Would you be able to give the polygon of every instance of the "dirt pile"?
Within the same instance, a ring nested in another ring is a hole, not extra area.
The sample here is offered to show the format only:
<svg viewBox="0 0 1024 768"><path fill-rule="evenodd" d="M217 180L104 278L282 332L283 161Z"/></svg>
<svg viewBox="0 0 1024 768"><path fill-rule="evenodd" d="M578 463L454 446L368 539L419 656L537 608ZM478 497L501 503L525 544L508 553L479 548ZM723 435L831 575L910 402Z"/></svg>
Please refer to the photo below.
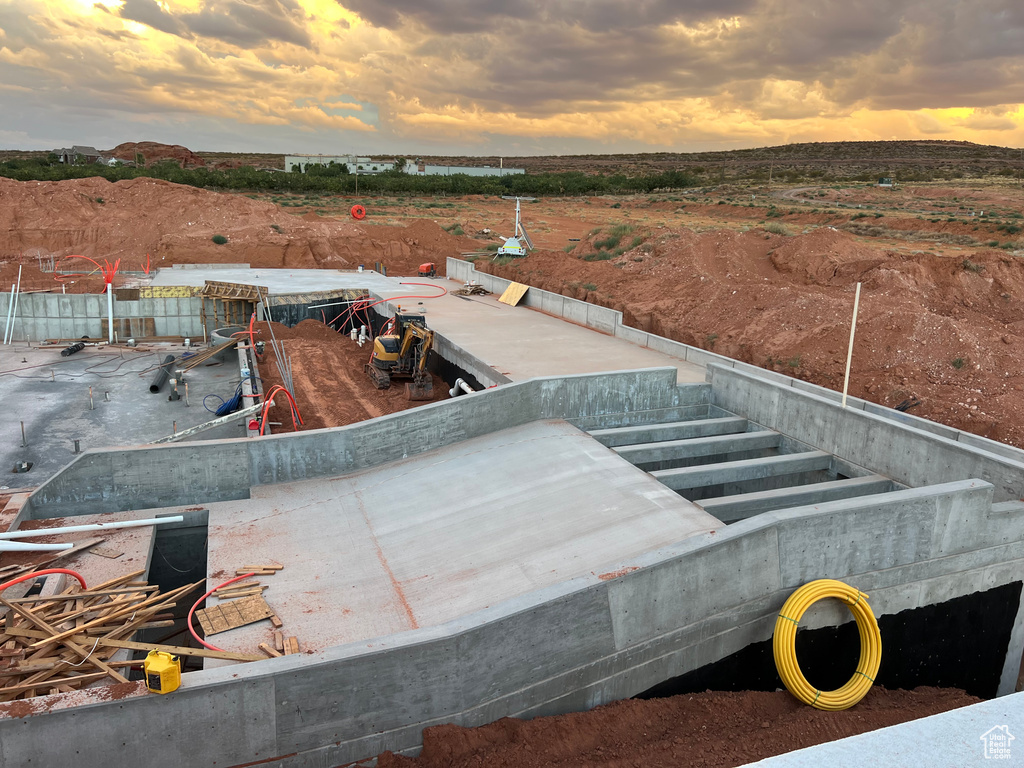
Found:
<svg viewBox="0 0 1024 768"><path fill-rule="evenodd" d="M141 155L143 166L169 160L177 163L182 167L196 167L205 166L205 161L186 147L179 145L170 145L154 142L125 142L102 154L113 156L120 160L136 163Z"/></svg>
<svg viewBox="0 0 1024 768"><path fill-rule="evenodd" d="M52 182L18 182L0 178L0 261L17 261L22 255L34 264L37 256L60 258L76 254L122 262L122 270L142 270L149 257L152 268L179 263L247 263L255 267L296 268L354 268L359 264L384 263L390 274L415 274L418 264L434 260L443 274L445 258L473 246L471 240L450 235L432 222L421 220L408 228L360 225L352 220L290 215L273 204L148 178L111 182L98 178Z"/></svg>
<svg viewBox="0 0 1024 768"><path fill-rule="evenodd" d="M784 236L757 229L741 232L721 230L698 233L685 228L663 228L637 232L644 242L619 256L602 261L587 261L564 252L538 251L505 267L478 261L480 268L536 286L624 311L626 324L835 389L841 389L856 282L863 283L850 393L891 407L916 398L922 401L911 413L1024 448L1024 416L1021 412L1024 384L1018 362L1024 352L1024 321L1020 320L1024 290L1024 263L1001 250L981 249L964 256L942 256L927 252L909 253L879 249L826 226L804 235ZM583 256L594 253L593 240L577 249Z"/></svg>
<svg viewBox="0 0 1024 768"><path fill-rule="evenodd" d="M273 333L291 362L296 401L305 424L298 431L342 426L415 407L426 403L409 401L406 397L404 381L396 380L388 390L377 390L362 369L372 350L370 343L360 347L349 338L314 320L306 320L292 328L273 322ZM257 339L266 341L265 354L259 367L266 391L281 382L267 323L256 323ZM284 398L278 398L269 419L282 425L273 428L276 433L292 432L292 421L288 405ZM434 376L434 402L449 398L448 385Z"/></svg>
<svg viewBox="0 0 1024 768"><path fill-rule="evenodd" d="M558 766L583 766L617 768L624 766L696 766L726 768L973 704L980 700L959 690L930 688L891 691L875 687L853 710L826 713L797 702L788 692L711 692L648 700L623 700L585 712L524 721L507 718L471 730L449 724L424 730L424 749L418 759L402 758L386 752L377 759L379 768L467 768L479 766L498 768L554 768Z"/></svg>

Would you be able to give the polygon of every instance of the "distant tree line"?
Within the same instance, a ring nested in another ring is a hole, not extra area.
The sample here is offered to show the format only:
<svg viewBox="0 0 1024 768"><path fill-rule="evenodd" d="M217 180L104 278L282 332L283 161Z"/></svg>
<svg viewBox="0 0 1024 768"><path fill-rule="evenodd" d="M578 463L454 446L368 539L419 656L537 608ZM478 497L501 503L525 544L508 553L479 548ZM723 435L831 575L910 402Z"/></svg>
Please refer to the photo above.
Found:
<svg viewBox="0 0 1024 768"><path fill-rule="evenodd" d="M697 177L686 171L675 170L652 174L632 175L592 175L579 172L507 175L499 177L484 177L455 174L448 176L419 176L394 170L372 175L353 175L345 165L307 168L303 173L263 170L248 166L233 169L183 168L173 161L158 162L144 167L122 165L111 167L99 165L79 166L56 163L46 157L0 162L0 176L22 181L53 181L78 178L101 177L111 181L147 177L204 188L253 191L292 192L320 192L342 194L413 195L460 195L481 194L530 196L626 194L688 188L699 183Z"/></svg>

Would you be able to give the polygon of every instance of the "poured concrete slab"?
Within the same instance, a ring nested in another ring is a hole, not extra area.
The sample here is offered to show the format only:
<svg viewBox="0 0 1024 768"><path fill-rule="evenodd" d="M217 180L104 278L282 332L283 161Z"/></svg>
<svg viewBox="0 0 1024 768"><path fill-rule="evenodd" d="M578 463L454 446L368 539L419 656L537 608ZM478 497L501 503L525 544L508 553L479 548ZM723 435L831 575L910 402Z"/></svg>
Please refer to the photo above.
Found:
<svg viewBox="0 0 1024 768"><path fill-rule="evenodd" d="M144 444L215 418L202 404L206 395L217 395L206 402L213 407L232 396L240 378L237 364L209 362L189 372L189 400L169 401L170 387L168 383L155 395L148 390L156 368L168 354L178 355L186 350L180 345L148 345L135 348L89 347L66 358L59 356L63 346L38 347L17 344L0 352L0 399L16 406L0 425L0 485L21 486L39 485L75 458L74 441L79 440L80 449ZM205 432L191 439L246 437L245 424L240 422ZM16 462L31 462L32 470L23 474L10 473Z"/></svg>
<svg viewBox="0 0 1024 768"><path fill-rule="evenodd" d="M449 293L441 298L411 301L409 308L424 310L428 326L455 344L515 382L539 376L561 375L670 366L678 369L678 382L704 382L706 373L703 367L526 307L512 307L498 302L496 296L460 298ZM437 281L438 285L453 290L462 284L457 281Z"/></svg>
<svg viewBox="0 0 1024 768"><path fill-rule="evenodd" d="M586 574L612 572L645 553L721 526L718 521L564 421L533 422L357 474L337 478L255 488L249 501L210 503L208 571L211 587L222 582L243 565L280 564L284 569L261 580L271 586L264 595L284 623L284 634L297 636L304 649L314 650L439 624L517 596ZM213 636L219 648L250 652L273 636L269 621Z"/></svg>

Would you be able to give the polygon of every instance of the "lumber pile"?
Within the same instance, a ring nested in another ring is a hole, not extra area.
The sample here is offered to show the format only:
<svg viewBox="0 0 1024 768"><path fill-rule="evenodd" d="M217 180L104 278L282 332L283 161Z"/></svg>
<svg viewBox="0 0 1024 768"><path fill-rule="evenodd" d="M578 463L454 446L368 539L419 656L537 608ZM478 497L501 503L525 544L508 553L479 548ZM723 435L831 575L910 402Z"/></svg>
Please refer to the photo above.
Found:
<svg viewBox="0 0 1024 768"><path fill-rule="evenodd" d="M137 580L144 572L137 571L83 590L76 581L59 594L8 599L0 597L0 702L75 690L96 681L129 682L125 672L142 665L142 661L115 660L113 656L121 649L140 650L161 649L179 655L210 656L247 661L266 657L212 652L207 650L137 643L129 639L138 630L171 626L170 612L178 601L204 583L189 584L164 594L156 587Z"/></svg>

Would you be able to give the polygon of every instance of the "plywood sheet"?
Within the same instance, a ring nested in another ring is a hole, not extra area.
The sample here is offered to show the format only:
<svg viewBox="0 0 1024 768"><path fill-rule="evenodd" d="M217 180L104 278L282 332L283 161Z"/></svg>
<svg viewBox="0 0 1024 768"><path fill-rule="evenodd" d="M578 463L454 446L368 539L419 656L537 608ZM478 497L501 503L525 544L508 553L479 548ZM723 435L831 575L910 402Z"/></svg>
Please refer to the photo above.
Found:
<svg viewBox="0 0 1024 768"><path fill-rule="evenodd" d="M262 597L258 595L228 602L204 609L196 612L199 622L207 636L222 632L269 618L273 615L273 611Z"/></svg>
<svg viewBox="0 0 1024 768"><path fill-rule="evenodd" d="M520 283L513 282L508 286L499 299L500 302L505 303L511 306L516 306L530 287Z"/></svg>

